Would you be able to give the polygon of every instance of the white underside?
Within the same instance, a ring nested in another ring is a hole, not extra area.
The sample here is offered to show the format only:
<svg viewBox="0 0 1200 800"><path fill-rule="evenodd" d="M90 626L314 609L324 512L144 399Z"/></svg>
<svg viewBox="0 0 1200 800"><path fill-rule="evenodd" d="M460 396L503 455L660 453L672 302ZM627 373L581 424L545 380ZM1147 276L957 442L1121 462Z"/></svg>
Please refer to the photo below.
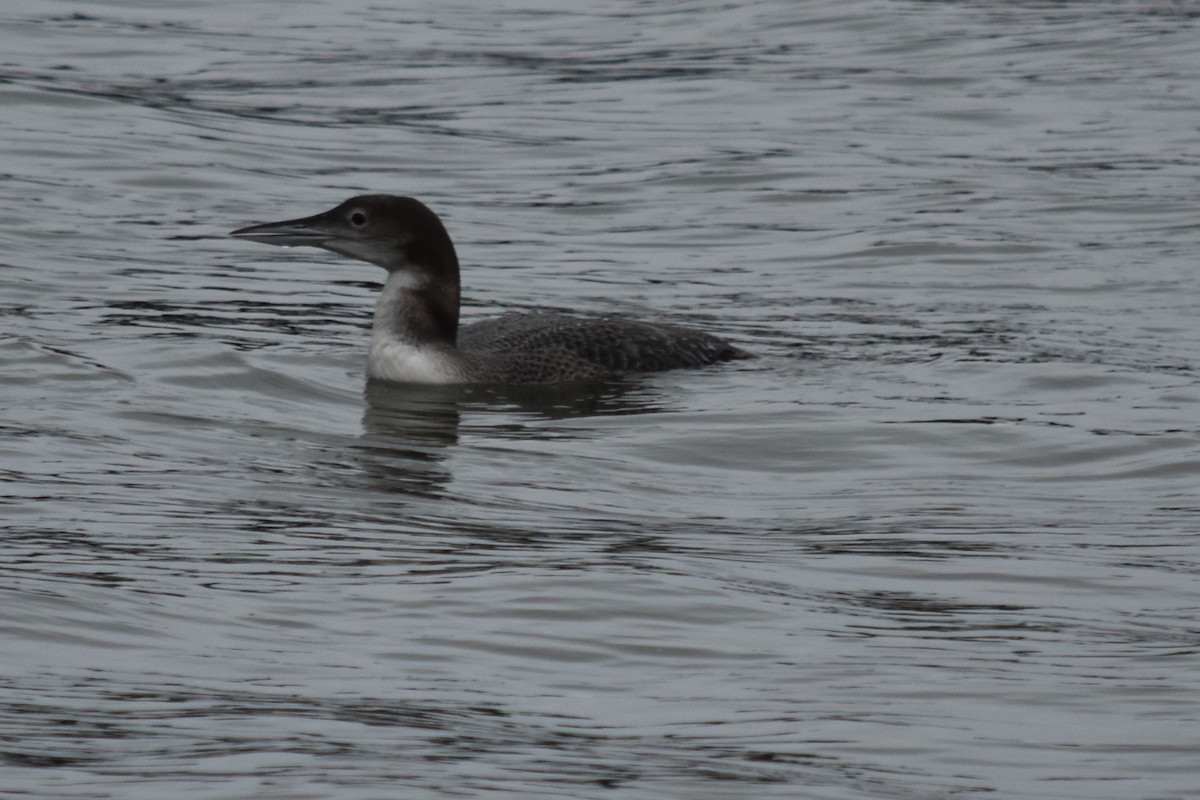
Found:
<svg viewBox="0 0 1200 800"><path fill-rule="evenodd" d="M463 382L462 374L443 349L425 346L417 346L389 337L377 335L372 338L368 356L368 373L372 378L395 382L421 384L455 384Z"/></svg>

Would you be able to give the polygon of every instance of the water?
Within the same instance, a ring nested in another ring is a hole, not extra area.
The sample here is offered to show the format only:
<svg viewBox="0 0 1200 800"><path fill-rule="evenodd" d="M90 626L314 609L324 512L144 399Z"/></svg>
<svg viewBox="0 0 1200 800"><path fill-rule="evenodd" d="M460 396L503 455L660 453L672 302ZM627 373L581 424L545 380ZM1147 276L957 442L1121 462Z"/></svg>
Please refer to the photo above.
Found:
<svg viewBox="0 0 1200 800"><path fill-rule="evenodd" d="M538 1L478 4L56 2L24 0L0 10L3 254L1 266L0 796L7 798L1200 798L1200 656L1196 218L1200 151L1196 5L1188 2L598 2L581 11ZM463 258L467 319L527 305L663 317L720 332L762 356L753 362L639 378L587 393L450 391L363 387L363 359L378 270L319 252L256 247L224 236L233 227L314 213L368 189L417 195L443 215Z"/></svg>

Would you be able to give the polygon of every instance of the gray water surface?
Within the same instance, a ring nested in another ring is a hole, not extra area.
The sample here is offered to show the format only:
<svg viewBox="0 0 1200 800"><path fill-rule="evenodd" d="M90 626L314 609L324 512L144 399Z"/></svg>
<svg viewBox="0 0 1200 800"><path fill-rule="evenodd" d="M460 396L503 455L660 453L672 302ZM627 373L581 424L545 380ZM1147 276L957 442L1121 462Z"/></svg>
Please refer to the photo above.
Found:
<svg viewBox="0 0 1200 800"><path fill-rule="evenodd" d="M1000 798L1200 798L1200 408L1197 246L1200 235L1200 9L1192 2L607 2L330 3L21 0L0 8L0 470L0 796L7 798ZM270 249L226 238L233 227L315 213L364 190L416 195L445 218L464 265L465 319L534 306L667 319L723 333L759 359L566 392L366 386L362 372L378 269L318 251Z"/></svg>

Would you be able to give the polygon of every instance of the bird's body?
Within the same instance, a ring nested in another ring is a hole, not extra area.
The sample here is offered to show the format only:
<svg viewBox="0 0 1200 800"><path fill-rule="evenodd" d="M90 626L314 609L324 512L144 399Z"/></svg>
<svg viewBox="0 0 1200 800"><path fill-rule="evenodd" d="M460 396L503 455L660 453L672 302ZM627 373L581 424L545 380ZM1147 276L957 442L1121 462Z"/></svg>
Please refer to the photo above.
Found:
<svg viewBox="0 0 1200 800"><path fill-rule="evenodd" d="M278 245L312 245L384 266L389 273L376 305L368 361L369 377L393 382L439 384L484 383L509 384L540 384L604 378L629 373L702 366L751 355L714 336L671 324L642 322L614 316L590 317L550 312L513 313L459 327L459 274L457 257L448 234L435 214L415 199L383 195L353 197L327 213L303 219L255 226L232 232L234 236Z"/></svg>

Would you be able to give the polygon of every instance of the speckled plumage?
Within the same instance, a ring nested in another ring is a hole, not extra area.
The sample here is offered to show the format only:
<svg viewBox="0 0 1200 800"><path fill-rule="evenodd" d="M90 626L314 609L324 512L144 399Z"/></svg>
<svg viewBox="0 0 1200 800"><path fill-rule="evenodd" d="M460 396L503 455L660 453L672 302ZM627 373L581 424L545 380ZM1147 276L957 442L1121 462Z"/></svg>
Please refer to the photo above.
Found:
<svg viewBox="0 0 1200 800"><path fill-rule="evenodd" d="M714 336L675 325L643 322L615 316L587 317L551 312L529 313L513 313L463 326L458 333L458 347L465 353L491 365L498 373L498 382L527 383L602 377L634 372L649 372L702 366L751 356L747 353Z"/></svg>
<svg viewBox="0 0 1200 800"><path fill-rule="evenodd" d="M325 213L307 218L254 226L232 232L234 236L284 246L311 245L383 266L389 274L376 305L368 363L368 375L382 380L419 383L553 383L706 365L752 356L717 337L671 324L643 322L617 317L586 317L554 312L513 313L459 327L459 265L452 241L438 217L416 199L386 195L356 196Z"/></svg>

